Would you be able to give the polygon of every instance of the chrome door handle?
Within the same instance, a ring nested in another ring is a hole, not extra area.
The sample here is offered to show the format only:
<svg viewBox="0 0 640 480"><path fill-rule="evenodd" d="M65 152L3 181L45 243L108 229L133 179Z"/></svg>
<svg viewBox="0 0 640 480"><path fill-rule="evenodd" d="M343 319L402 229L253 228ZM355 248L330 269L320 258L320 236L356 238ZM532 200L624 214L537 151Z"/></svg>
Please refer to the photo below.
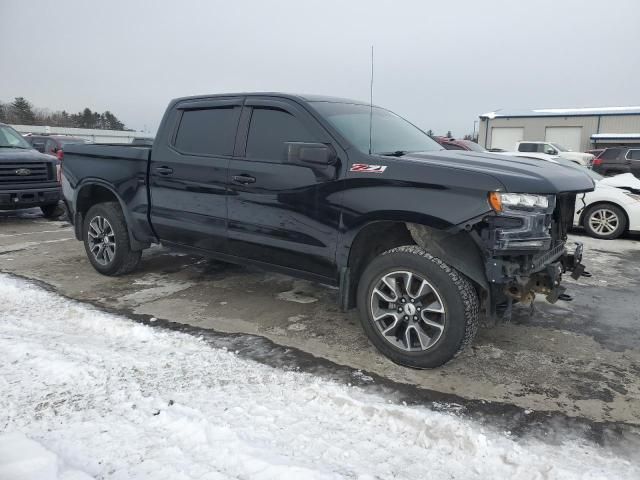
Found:
<svg viewBox="0 0 640 480"><path fill-rule="evenodd" d="M163 166L159 166L161 167L156 167L155 170L158 173L162 175L170 175L173 173L173 169L169 167Z"/></svg>
<svg viewBox="0 0 640 480"><path fill-rule="evenodd" d="M233 182L241 184L249 184L254 183L256 182L256 178L248 175L242 174L244 175L234 175L232 178Z"/></svg>

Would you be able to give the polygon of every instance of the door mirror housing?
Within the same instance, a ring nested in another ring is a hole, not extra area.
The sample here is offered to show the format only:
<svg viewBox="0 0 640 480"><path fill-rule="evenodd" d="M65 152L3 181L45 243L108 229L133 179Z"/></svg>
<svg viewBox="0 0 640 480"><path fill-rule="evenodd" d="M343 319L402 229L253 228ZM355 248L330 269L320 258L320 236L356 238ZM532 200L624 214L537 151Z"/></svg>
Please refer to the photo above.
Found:
<svg viewBox="0 0 640 480"><path fill-rule="evenodd" d="M329 166L336 164L337 156L333 148L329 145L321 143L297 142L287 142L287 159L289 163L308 165L309 164L320 166Z"/></svg>

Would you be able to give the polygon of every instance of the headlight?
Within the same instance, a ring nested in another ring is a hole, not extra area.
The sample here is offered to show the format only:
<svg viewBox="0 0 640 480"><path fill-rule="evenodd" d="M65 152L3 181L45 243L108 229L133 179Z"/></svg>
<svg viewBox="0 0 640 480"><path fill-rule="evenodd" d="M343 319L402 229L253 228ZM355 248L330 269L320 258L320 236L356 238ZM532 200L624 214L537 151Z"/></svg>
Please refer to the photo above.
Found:
<svg viewBox="0 0 640 480"><path fill-rule="evenodd" d="M490 205L496 212L501 213L505 211L545 211L555 204L555 197L551 195L523 194L519 193L489 192L488 199Z"/></svg>

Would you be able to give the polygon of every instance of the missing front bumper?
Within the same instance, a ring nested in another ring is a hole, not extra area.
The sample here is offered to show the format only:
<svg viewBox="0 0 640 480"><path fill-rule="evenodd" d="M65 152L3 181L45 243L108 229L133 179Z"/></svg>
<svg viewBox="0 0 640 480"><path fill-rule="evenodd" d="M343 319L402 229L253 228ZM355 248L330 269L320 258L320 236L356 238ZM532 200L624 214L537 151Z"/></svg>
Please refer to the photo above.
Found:
<svg viewBox="0 0 640 480"><path fill-rule="evenodd" d="M581 243L577 243L573 251L569 253L563 241L548 251L532 256L526 264L499 258L491 258L487 265L487 273L492 288L490 315L495 319L509 320L511 315L511 307L514 302L533 306L533 302L537 294L543 294L549 303L554 303L561 299L567 301L572 299L570 295L566 294L566 288L561 285L562 274L569 272L575 280L581 276L590 276L582 263L583 247Z"/></svg>

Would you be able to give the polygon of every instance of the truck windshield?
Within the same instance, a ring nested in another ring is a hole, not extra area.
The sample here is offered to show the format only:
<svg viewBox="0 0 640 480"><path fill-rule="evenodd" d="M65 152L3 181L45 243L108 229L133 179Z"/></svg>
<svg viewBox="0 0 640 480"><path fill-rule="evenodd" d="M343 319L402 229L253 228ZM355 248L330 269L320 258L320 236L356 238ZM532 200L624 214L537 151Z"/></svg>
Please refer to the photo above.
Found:
<svg viewBox="0 0 640 480"><path fill-rule="evenodd" d="M16 131L12 128L4 125L0 125L0 148L9 148L32 149L31 145Z"/></svg>
<svg viewBox="0 0 640 480"><path fill-rule="evenodd" d="M374 107L372 116L371 141L371 153L400 155L404 153L443 150L441 146L424 132L398 115L379 107ZM370 106L366 105L329 102L312 102L313 107L352 144L363 153L369 153L370 127Z"/></svg>
<svg viewBox="0 0 640 480"><path fill-rule="evenodd" d="M570 150L561 145L557 143L551 143L551 145L555 147L558 151L563 152L569 152Z"/></svg>

